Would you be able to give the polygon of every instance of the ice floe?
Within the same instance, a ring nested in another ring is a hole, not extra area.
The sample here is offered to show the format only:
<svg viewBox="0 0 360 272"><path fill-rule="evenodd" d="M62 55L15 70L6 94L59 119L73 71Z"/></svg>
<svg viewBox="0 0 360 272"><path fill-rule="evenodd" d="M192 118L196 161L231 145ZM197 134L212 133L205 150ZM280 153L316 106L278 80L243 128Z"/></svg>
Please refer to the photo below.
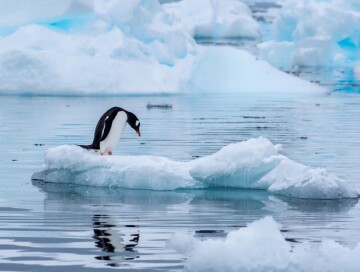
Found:
<svg viewBox="0 0 360 272"><path fill-rule="evenodd" d="M0 1L0 93L11 94L82 95L97 94L140 94L194 92L203 91L222 93L230 91L239 93L244 92L254 92L323 93L324 89L317 86L281 72L251 56L242 50L230 48L209 48L198 45L183 22L174 15L168 13L157 0L140 1L114 0L102 1L88 0L44 1L33 1L13 0L15 1ZM214 20L209 24L216 28L219 23L222 35L235 35L235 31L241 31L236 35L255 36L256 25L251 18L247 6L235 0L227 0L232 6L224 5L223 1L216 2L222 9L214 9L209 3L203 12L213 14ZM185 1L190 6L197 5L197 1ZM244 23L244 29L237 27Z"/></svg>
<svg viewBox="0 0 360 272"><path fill-rule="evenodd" d="M324 240L319 243L314 244L309 242L297 244L290 244L285 238L281 232L281 227L276 223L272 217L267 217L249 224L245 227L229 233L225 239L215 239L201 240L190 234L178 233L169 241L169 246L181 252L186 254L188 258L185 264L186 268L191 271L290 271L294 272L307 271L313 272L332 271L357 271L360 266L360 261L358 257L360 253L360 244L353 248L349 248L332 240Z"/></svg>
<svg viewBox="0 0 360 272"><path fill-rule="evenodd" d="M292 161L280 153L281 146L272 144L267 138L259 137L226 146L214 154L187 162L175 161L163 157L147 156L101 156L94 152L85 150L79 147L67 145L51 148L46 152L44 169L34 174L31 178L49 182L82 184L80 185L117 187L137 189L166 190L171 190L187 188L247 188L268 190L276 194L280 194L292 197L322 199L356 198L359 194L346 183L335 176L327 173L326 169L311 168Z"/></svg>

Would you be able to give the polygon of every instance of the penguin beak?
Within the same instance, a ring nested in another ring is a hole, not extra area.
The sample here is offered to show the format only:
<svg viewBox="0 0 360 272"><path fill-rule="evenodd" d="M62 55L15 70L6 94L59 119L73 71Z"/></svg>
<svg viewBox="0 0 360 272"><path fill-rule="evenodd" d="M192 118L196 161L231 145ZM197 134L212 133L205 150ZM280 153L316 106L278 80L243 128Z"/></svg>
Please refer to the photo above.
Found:
<svg viewBox="0 0 360 272"><path fill-rule="evenodd" d="M135 130L139 137L141 136L140 131L137 127Z"/></svg>

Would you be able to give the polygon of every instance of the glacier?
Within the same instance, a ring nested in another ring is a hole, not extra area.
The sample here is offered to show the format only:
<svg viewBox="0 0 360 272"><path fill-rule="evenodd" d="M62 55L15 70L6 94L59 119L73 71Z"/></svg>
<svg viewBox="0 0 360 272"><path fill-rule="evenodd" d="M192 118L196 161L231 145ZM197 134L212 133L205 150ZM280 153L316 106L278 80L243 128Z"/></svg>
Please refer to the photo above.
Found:
<svg viewBox="0 0 360 272"><path fill-rule="evenodd" d="M281 154L281 145L274 145L267 138L259 137L226 146L214 154L190 161L174 161L167 158L146 155L134 156L101 156L95 152L85 150L77 146L64 145L48 149L45 155L45 164L42 170L33 174L32 179L58 183L69 183L81 185L128 188L133 189L166 190L206 188L246 188L267 190L272 193L299 198L326 199L357 198L359 194L346 183L324 169L318 168L312 168L295 162Z"/></svg>
<svg viewBox="0 0 360 272"><path fill-rule="evenodd" d="M11 2L0 0L0 94L62 95L99 95L181 93L214 92L218 93L233 92L241 93L250 92L272 93L277 92L319 94L327 92L323 88L282 72L250 55L243 50L226 47L209 48L197 44L183 17L179 18L156 0L143 1L139 0L95 0L33 1L15 0ZM250 16L248 8L240 2L232 7L221 9L215 15L213 7L207 6L210 10L206 10L217 20L209 22L206 27L216 27L221 22L217 36L239 35L244 36L256 36L258 26ZM223 78L224 73L219 76L222 66L230 73ZM244 23L246 30L236 27ZM193 1L185 1L190 6Z"/></svg>
<svg viewBox="0 0 360 272"><path fill-rule="evenodd" d="M360 21L360 5L358 1L354 0L316 0L312 1L302 0L285 0L281 2L282 6L273 22L271 34L269 39L258 45L259 53L260 57L266 60L276 66L284 69L288 69L294 66L326 66L330 67L335 66L353 65L358 63L360 58L360 33L359 29Z"/></svg>
<svg viewBox="0 0 360 272"><path fill-rule="evenodd" d="M167 246L185 254L189 257L185 263L186 268L191 271L290 271L294 272L307 271L315 272L328 271L357 271L360 265L360 261L358 257L360 253L360 242L354 248L350 248L332 240L323 240L318 243L304 242L306 243L289 243L283 235L281 231L281 226L271 217L266 217L249 224L245 227L228 233L225 239L211 239L201 240L188 233L176 233L168 242Z"/></svg>

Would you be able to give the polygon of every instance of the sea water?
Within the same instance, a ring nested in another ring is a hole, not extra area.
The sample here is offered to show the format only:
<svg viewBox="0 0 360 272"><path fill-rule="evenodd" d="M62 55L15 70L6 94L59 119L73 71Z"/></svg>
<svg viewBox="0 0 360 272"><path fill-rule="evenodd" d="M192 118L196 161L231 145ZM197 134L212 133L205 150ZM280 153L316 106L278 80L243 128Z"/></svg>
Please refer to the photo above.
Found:
<svg viewBox="0 0 360 272"><path fill-rule="evenodd" d="M360 242L360 207L357 199L327 200L310 200L282 197L261 190L215 189L177 190L171 191L131 190L118 188L79 186L31 181L31 175L42 167L45 151L49 148L64 144L91 144L95 125L102 113L112 106L120 106L135 113L141 121L141 138L128 126L114 153L118 155L154 155L185 161L211 154L228 144L263 135L275 144L282 144L286 156L301 163L317 167L324 167L349 183L353 188L360 190L358 161L360 152L360 128L357 118L359 114L360 98L356 93L334 92L329 95L315 96L228 95L87 97L0 96L0 271L63 271L67 269L79 271L100 271L113 268L136 269L146 271L159 270L182 270L187 256L168 245L176 233L186 233L201 239L224 239L228 233L243 227L249 223L269 215L281 225L281 232L290 244L309 242L314 244L325 239L330 239L351 247Z"/></svg>

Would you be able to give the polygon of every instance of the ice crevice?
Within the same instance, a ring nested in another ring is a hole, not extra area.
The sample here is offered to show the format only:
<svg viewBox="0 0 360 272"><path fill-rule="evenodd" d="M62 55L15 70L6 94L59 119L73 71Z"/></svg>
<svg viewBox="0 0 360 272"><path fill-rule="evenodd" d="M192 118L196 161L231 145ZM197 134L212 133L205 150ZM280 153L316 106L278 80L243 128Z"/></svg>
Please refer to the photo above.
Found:
<svg viewBox="0 0 360 272"><path fill-rule="evenodd" d="M322 168L312 168L293 161L280 153L281 145L275 145L263 136L228 145L211 155L190 161L175 161L167 158L147 155L131 156L101 156L94 152L85 150L77 146L64 145L48 149L45 155L45 164L42 170L33 174L32 179L42 180L47 182L66 183L94 186L116 187L136 189L167 190L205 188L243 188L267 190L272 193L299 198L324 199L357 198L359 194L349 184Z"/></svg>

